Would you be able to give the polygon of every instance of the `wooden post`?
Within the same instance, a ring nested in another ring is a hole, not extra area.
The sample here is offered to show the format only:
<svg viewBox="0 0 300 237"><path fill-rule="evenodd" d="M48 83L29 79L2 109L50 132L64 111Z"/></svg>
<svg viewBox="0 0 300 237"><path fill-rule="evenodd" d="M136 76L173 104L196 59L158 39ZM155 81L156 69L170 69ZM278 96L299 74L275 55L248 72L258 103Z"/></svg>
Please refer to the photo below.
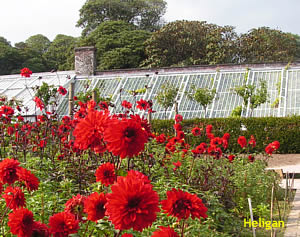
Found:
<svg viewBox="0 0 300 237"><path fill-rule="evenodd" d="M274 184L272 185L271 198L271 208L270 213L271 211L270 215L271 223L271 237L273 237L273 228L272 224L273 220L273 205L274 191Z"/></svg>
<svg viewBox="0 0 300 237"><path fill-rule="evenodd" d="M69 116L71 119L72 121L73 117L74 101L74 94L75 82L71 82L69 88ZM72 132L71 130L68 138L70 140L74 139L73 138Z"/></svg>
<svg viewBox="0 0 300 237"><path fill-rule="evenodd" d="M175 116L175 118L178 113L178 105L177 100L174 104ZM177 136L177 132L175 129L175 138ZM176 120L175 123L176 125Z"/></svg>
<svg viewBox="0 0 300 237"><path fill-rule="evenodd" d="M70 82L69 89L69 116L72 120L73 119L73 115L74 101L74 92L75 84L73 81L71 84Z"/></svg>
<svg viewBox="0 0 300 237"><path fill-rule="evenodd" d="M148 111L147 118L148 122L151 127L152 116L152 113L149 113Z"/></svg>
<svg viewBox="0 0 300 237"><path fill-rule="evenodd" d="M286 175L285 179L286 177L286 185L285 192L284 203L283 218L285 221L286 209L286 203L287 205L286 201L287 203L288 191L289 187L288 186L289 172L287 171Z"/></svg>
<svg viewBox="0 0 300 237"><path fill-rule="evenodd" d="M175 113L175 117L178 113L178 105L177 100L174 104Z"/></svg>
<svg viewBox="0 0 300 237"><path fill-rule="evenodd" d="M92 93L92 100L96 102L97 104L96 98L97 100L97 94L95 90L93 90Z"/></svg>

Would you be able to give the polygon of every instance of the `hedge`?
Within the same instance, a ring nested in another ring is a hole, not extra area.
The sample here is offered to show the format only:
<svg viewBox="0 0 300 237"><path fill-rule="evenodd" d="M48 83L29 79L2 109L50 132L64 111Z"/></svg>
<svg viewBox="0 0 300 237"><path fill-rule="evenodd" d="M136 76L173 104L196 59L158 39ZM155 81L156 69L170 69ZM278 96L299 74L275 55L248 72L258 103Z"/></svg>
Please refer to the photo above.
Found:
<svg viewBox="0 0 300 237"><path fill-rule="evenodd" d="M205 135L205 129L206 125L211 124L213 127L213 133L217 136L223 136L223 134L227 132L231 135L228 149L233 152L241 151L237 142L238 136L245 136L248 140L252 134L256 139L257 145L254 151L259 152L263 151L268 144L277 139L281 145L278 152L283 154L292 153L300 153L300 116L293 116L291 117L280 117L282 118L275 117L253 118L223 118L203 119L195 118L197 119L184 120L182 123L183 129L190 144L200 144L200 142L206 142L208 141ZM173 124L174 126L174 120L153 120L151 124L154 132L159 133L164 133L167 135L174 135ZM203 129L201 137L194 138L190 132L195 125ZM241 130L243 124L246 128L246 130Z"/></svg>

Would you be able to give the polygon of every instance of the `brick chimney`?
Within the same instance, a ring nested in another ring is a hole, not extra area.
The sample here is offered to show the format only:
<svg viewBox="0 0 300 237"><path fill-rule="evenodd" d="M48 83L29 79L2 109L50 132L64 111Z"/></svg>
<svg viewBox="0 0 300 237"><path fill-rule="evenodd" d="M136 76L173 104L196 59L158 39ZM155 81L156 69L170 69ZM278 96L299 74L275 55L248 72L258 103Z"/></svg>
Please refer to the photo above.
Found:
<svg viewBox="0 0 300 237"><path fill-rule="evenodd" d="M75 73L78 75L94 75L94 73L96 69L96 51L95 47L89 47L91 46L87 47L81 47L75 48Z"/></svg>

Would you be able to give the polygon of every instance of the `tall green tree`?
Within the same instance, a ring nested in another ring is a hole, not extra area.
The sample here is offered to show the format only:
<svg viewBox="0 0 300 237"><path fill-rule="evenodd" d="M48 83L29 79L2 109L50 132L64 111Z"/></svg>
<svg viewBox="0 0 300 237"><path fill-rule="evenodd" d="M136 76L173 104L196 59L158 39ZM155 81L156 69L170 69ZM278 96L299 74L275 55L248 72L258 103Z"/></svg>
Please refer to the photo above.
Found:
<svg viewBox="0 0 300 237"><path fill-rule="evenodd" d="M142 61L146 58L144 51L144 42L150 37L151 33L141 30L136 29L136 27L132 24L121 21L108 21L100 24L91 34L81 40L80 46L95 46L97 55L97 68L101 70L115 69L126 68L134 68L139 66Z"/></svg>
<svg viewBox="0 0 300 237"><path fill-rule="evenodd" d="M74 67L74 48L78 41L78 39L74 37L61 34L58 34L55 38L51 43L47 51L44 55L45 60L46 59L49 66L51 68L59 70L72 70Z"/></svg>
<svg viewBox="0 0 300 237"><path fill-rule="evenodd" d="M41 34L37 34L37 35L30 36L25 42L19 42L15 44L15 48L19 51L21 59L22 59L22 63L21 68L26 67L30 68L33 72L43 72L48 71L51 69L48 64L45 58L44 57L45 51L46 53L51 43L50 41L47 37Z"/></svg>
<svg viewBox="0 0 300 237"><path fill-rule="evenodd" d="M182 66L200 64L202 64L233 63L236 57L236 44L237 35L233 27L229 26L222 27L212 24L208 24L204 21L177 21L167 24L158 31L153 33L150 39L146 43L146 53L148 57L141 65L151 67L174 66Z"/></svg>
<svg viewBox="0 0 300 237"><path fill-rule="evenodd" d="M161 18L164 14L166 9L166 2L163 0L87 0L86 2L80 10L80 18L77 23L76 27L83 27L82 35L86 35L90 33L99 26L98 25L106 21L119 21L119 20L134 24L140 29L144 30L153 31L157 30L161 24Z"/></svg>
<svg viewBox="0 0 300 237"><path fill-rule="evenodd" d="M289 33L285 33L279 30L271 29L267 27L260 27L262 28L252 29L248 33L240 35L239 42L239 62L244 63L251 63L274 62L278 62L282 61L286 62L291 61L295 58L297 45L297 41L293 35Z"/></svg>
<svg viewBox="0 0 300 237"><path fill-rule="evenodd" d="M17 69L19 69L22 63L22 59L19 52L16 48L12 47L9 41L7 41L4 37L0 37L0 75L4 75L13 73L17 71Z"/></svg>
<svg viewBox="0 0 300 237"><path fill-rule="evenodd" d="M47 37L41 34L36 34L38 35L34 35L28 38L25 42L27 46L27 47L41 55L45 53L49 47L51 42Z"/></svg>

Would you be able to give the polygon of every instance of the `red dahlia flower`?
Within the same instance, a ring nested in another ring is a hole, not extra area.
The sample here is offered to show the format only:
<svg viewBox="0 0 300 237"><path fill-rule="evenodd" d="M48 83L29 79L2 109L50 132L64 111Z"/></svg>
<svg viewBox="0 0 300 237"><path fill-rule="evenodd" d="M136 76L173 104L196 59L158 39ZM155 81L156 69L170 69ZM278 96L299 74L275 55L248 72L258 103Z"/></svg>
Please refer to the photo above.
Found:
<svg viewBox="0 0 300 237"><path fill-rule="evenodd" d="M36 107L37 107L42 111L45 107L45 106L41 99L37 97L35 97L34 101L36 105Z"/></svg>
<svg viewBox="0 0 300 237"><path fill-rule="evenodd" d="M183 121L183 116L179 114L178 113L175 117L176 124L177 123L181 123L179 122Z"/></svg>
<svg viewBox="0 0 300 237"><path fill-rule="evenodd" d="M10 137L14 132L14 128L12 127L8 127L7 129L7 133Z"/></svg>
<svg viewBox="0 0 300 237"><path fill-rule="evenodd" d="M215 159L219 159L222 155L223 152L222 152L221 148L212 146L210 146L207 150L208 154L212 156L214 156Z"/></svg>
<svg viewBox="0 0 300 237"><path fill-rule="evenodd" d="M192 149L192 153L196 155L198 154L202 154L206 152L207 146L207 144L205 143L201 143L201 144L197 146L193 151Z"/></svg>
<svg viewBox="0 0 300 237"><path fill-rule="evenodd" d="M18 180L24 183L28 191L30 191L37 190L39 185L39 181L37 177L28 170L21 167L20 166L17 170Z"/></svg>
<svg viewBox="0 0 300 237"><path fill-rule="evenodd" d="M130 170L129 172L128 170L127 177L127 178L130 177L137 179L139 179L143 181L145 185L146 184L150 184L151 182L148 178L147 176L140 172L135 170Z"/></svg>
<svg viewBox="0 0 300 237"><path fill-rule="evenodd" d="M275 141L269 144L268 145L265 149L265 152L270 155L272 155L272 154L275 150L279 149L280 145L281 144L277 141Z"/></svg>
<svg viewBox="0 0 300 237"><path fill-rule="evenodd" d="M175 232L173 228L167 227L159 226L160 229L155 231L155 233L154 231L151 237L179 237L179 235Z"/></svg>
<svg viewBox="0 0 300 237"><path fill-rule="evenodd" d="M75 233L78 231L79 227L79 221L74 218L76 217L72 214L68 212L63 212L52 215L49 219L50 232L56 237L62 237L66 236L66 237L70 234Z"/></svg>
<svg viewBox="0 0 300 237"><path fill-rule="evenodd" d="M84 204L86 197L79 194L75 195L77 196L74 196L65 203L65 207L64 211L66 212L70 212L71 213L75 216L76 220L77 220L81 221L82 219L83 214Z"/></svg>
<svg viewBox="0 0 300 237"><path fill-rule="evenodd" d="M228 158L229 162L232 163L235 157L234 155L229 155Z"/></svg>
<svg viewBox="0 0 300 237"><path fill-rule="evenodd" d="M128 233L124 233L121 237L135 237L133 235Z"/></svg>
<svg viewBox="0 0 300 237"><path fill-rule="evenodd" d="M114 224L116 229L123 230L133 228L133 230L140 231L149 226L156 220L156 213L160 210L158 206L158 194L152 189L152 185L144 182L144 179L140 179L139 177L132 174L125 177L118 176L117 181L111 187L112 193L107 194L107 203L105 206L110 221Z"/></svg>
<svg viewBox="0 0 300 237"><path fill-rule="evenodd" d="M230 134L229 133L225 133L222 138L228 141L230 138Z"/></svg>
<svg viewBox="0 0 300 237"><path fill-rule="evenodd" d="M11 107L4 105L0 107L0 115L3 114L4 114L8 116L12 116L14 113L14 111Z"/></svg>
<svg viewBox="0 0 300 237"><path fill-rule="evenodd" d="M137 155L144 150L144 144L147 142L148 138L147 132L145 130L141 125L141 122L135 119L131 118L132 119L122 119L124 120L113 119L109 122L109 126L107 126L104 132L104 139L107 143L107 150L111 152L115 155L120 155L121 158L130 157L134 157L132 156Z"/></svg>
<svg viewBox="0 0 300 237"><path fill-rule="evenodd" d="M121 105L123 105L121 106L127 109L131 109L132 108L132 104L129 102L125 100L123 100Z"/></svg>
<svg viewBox="0 0 300 237"><path fill-rule="evenodd" d="M160 134L160 135L155 137L155 138L158 144L159 143L164 143L166 140L165 134Z"/></svg>
<svg viewBox="0 0 300 237"><path fill-rule="evenodd" d="M30 77L32 73L32 71L28 68L24 67L26 68L24 68L20 70L21 72L21 76L24 77L22 76L26 77Z"/></svg>
<svg viewBox="0 0 300 237"><path fill-rule="evenodd" d="M248 159L250 162L254 162L255 158L256 157L250 155L249 154Z"/></svg>
<svg viewBox="0 0 300 237"><path fill-rule="evenodd" d="M254 148L256 145L256 141L253 135L252 134L248 143L250 145Z"/></svg>
<svg viewBox="0 0 300 237"><path fill-rule="evenodd" d="M9 219L8 223L7 223L10 228L11 233L15 235L18 235L18 237L30 237L32 236L34 224L33 213L27 209L20 208L20 209L15 210L11 213L9 215Z"/></svg>
<svg viewBox="0 0 300 237"><path fill-rule="evenodd" d="M183 131L178 131L177 134L177 138L181 140L182 139L184 139L185 135Z"/></svg>
<svg viewBox="0 0 300 237"><path fill-rule="evenodd" d="M173 126L176 131L181 131L182 129L182 128L181 124L174 124L174 126Z"/></svg>
<svg viewBox="0 0 300 237"><path fill-rule="evenodd" d="M178 220L184 219L188 219L191 214L192 219L197 218L205 218L207 217L206 212L207 212L207 208L203 204L201 199L196 196L198 195L188 193L183 191L179 189L177 190L173 188L172 191L167 191L167 199L161 201L162 207L164 211L164 213L167 213L169 217L170 215L178 218Z"/></svg>
<svg viewBox="0 0 300 237"><path fill-rule="evenodd" d="M79 147L81 150L85 150L89 148L91 148L94 152L99 153L103 153L106 149L106 147L103 141L103 133L105 124L108 117L108 112L100 111L90 110L85 118L81 119L75 128L73 134L75 138L75 145Z"/></svg>
<svg viewBox="0 0 300 237"><path fill-rule="evenodd" d="M60 86L59 86L58 90L59 94L61 94L63 96L67 94L67 91L64 87Z"/></svg>
<svg viewBox="0 0 300 237"><path fill-rule="evenodd" d="M40 222L34 222L32 236L35 237L48 237L50 236L49 229L47 225Z"/></svg>
<svg viewBox="0 0 300 237"><path fill-rule="evenodd" d="M191 133L195 136L200 136L201 134L201 129L198 127L194 127L191 132L193 132Z"/></svg>
<svg viewBox="0 0 300 237"><path fill-rule="evenodd" d="M136 107L141 110L147 110L149 107L150 109L150 107L147 101L142 99L141 98L138 102L137 100L137 106Z"/></svg>
<svg viewBox="0 0 300 237"><path fill-rule="evenodd" d="M84 205L84 212L87 213L87 219L92 221L96 222L101 219L105 216L105 207L104 207L107 201L104 193L99 193L95 192L86 198Z"/></svg>
<svg viewBox="0 0 300 237"><path fill-rule="evenodd" d="M211 147L217 147L217 146L222 144L222 139L219 137L213 137L215 138L211 139L210 144Z"/></svg>
<svg viewBox="0 0 300 237"><path fill-rule="evenodd" d="M106 103L108 102L102 101L99 103L99 108L102 110L108 110L109 108L108 104Z"/></svg>
<svg viewBox="0 0 300 237"><path fill-rule="evenodd" d="M25 201L25 199L23 191L18 187L13 187L9 186L5 189L4 193L5 193L2 197L5 199L6 203L7 206L11 209L16 209L20 207L24 207L26 206Z"/></svg>
<svg viewBox="0 0 300 237"><path fill-rule="evenodd" d="M108 186L114 183L115 179L116 179L115 170L114 164L112 164L109 162L108 162L104 164L99 166L96 171L95 175L96 177L96 181L99 182L99 181L106 186Z"/></svg>
<svg viewBox="0 0 300 237"><path fill-rule="evenodd" d="M247 141L245 137L243 136L239 136L238 141L237 139L238 144L242 147L240 148L243 148L247 146Z"/></svg>
<svg viewBox="0 0 300 237"><path fill-rule="evenodd" d="M17 169L19 168L19 164L20 164L17 160L6 158L8 159L4 159L1 163L0 161L0 181L4 184L6 183L11 184L15 182L18 178L17 173Z"/></svg>
<svg viewBox="0 0 300 237"><path fill-rule="evenodd" d="M212 125L207 125L206 128L206 134L210 134L211 133L213 128Z"/></svg>

